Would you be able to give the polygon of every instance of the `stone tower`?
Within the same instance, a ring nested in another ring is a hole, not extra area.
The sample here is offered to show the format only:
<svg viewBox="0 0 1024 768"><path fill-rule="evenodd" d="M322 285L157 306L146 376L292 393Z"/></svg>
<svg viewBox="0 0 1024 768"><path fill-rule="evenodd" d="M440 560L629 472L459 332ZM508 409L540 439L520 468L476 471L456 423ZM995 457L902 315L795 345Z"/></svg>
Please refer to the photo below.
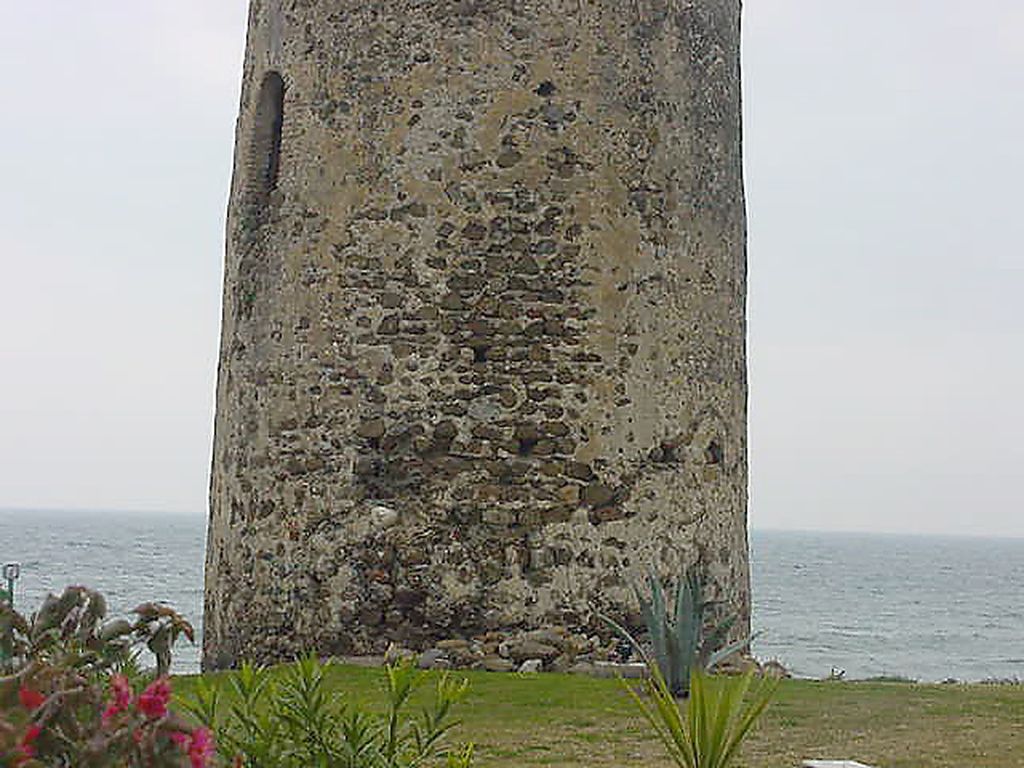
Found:
<svg viewBox="0 0 1024 768"><path fill-rule="evenodd" d="M629 617L629 582L650 564L666 575L701 557L717 595L749 619L746 523L745 230L740 131L739 0L252 0L229 215L206 579L205 665L213 669L244 657L272 661L312 647L334 653L380 652L391 640L411 646L490 630L558 625L597 628L596 610Z"/></svg>

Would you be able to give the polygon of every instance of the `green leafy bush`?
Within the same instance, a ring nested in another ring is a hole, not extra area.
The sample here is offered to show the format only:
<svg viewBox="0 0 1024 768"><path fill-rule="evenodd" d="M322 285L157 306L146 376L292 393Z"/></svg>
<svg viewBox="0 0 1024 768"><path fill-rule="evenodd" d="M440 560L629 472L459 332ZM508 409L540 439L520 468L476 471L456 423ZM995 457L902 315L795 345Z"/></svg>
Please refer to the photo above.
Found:
<svg viewBox="0 0 1024 768"><path fill-rule="evenodd" d="M472 746L452 750L445 746L448 733L458 723L452 717L452 708L466 695L467 681L456 681L445 674L438 676L430 703L415 714L408 713L412 694L426 682L429 673L420 672L410 660L386 667L385 707L382 714L370 713L350 703L328 688L325 678L330 667L309 656L277 673L247 664L227 678L227 690L220 684L204 679L198 682L195 695L184 704L201 723L215 733L221 757L239 768L412 768L419 766L445 765L449 768L467 768L472 762Z"/></svg>
<svg viewBox="0 0 1024 768"><path fill-rule="evenodd" d="M133 666L143 645L155 655L157 678L169 674L172 647L183 636L194 643L194 630L188 621L170 607L155 603L144 603L133 610L136 621L121 617L106 619L107 605L103 594L83 586L69 586L58 596L50 594L35 614L27 618L5 603L0 605L0 644L4 660L0 672L9 672L36 663L45 663L55 667L73 669L85 674L106 673L121 666Z"/></svg>

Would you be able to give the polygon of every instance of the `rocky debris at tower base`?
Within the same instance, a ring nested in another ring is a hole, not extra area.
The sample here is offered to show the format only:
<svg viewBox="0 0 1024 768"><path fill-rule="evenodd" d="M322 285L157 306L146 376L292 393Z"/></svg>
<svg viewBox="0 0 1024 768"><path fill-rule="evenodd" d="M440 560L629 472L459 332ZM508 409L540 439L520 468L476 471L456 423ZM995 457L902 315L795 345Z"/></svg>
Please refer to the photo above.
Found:
<svg viewBox="0 0 1024 768"><path fill-rule="evenodd" d="M422 669L449 669L499 671L539 672L544 671L590 673L600 665L626 666L628 662L638 663L639 659L621 657L622 644L616 640L607 641L597 636L573 632L563 626L547 629L507 632L494 631L468 638L457 637L437 641L434 646L419 652L391 644L384 656L341 657L343 662L364 665L389 663L414 656Z"/></svg>
<svg viewBox="0 0 1024 768"><path fill-rule="evenodd" d="M638 654L616 638L605 640L598 636L574 632L564 627L512 632L491 632L468 638L452 638L439 641L426 650L417 651L392 644L383 656L340 656L337 661L358 666L379 666L409 658L416 659L418 667L425 670L436 669L477 670L495 672L514 672L525 674L544 672L579 674L600 678L642 679L647 676L647 667ZM742 674L752 669L759 675L775 677L790 677L789 672L777 661L760 662L749 656L735 656L715 669L725 674Z"/></svg>

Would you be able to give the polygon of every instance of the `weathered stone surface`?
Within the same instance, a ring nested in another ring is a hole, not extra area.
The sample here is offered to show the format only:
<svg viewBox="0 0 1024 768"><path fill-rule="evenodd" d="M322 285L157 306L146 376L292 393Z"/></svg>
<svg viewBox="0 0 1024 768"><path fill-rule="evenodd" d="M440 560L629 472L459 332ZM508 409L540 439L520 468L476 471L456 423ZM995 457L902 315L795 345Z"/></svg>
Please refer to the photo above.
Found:
<svg viewBox="0 0 1024 768"><path fill-rule="evenodd" d="M557 647L528 639L524 639L509 645L509 656L516 662L521 663L527 659L538 658L544 661L550 661L557 657L560 652Z"/></svg>
<svg viewBox="0 0 1024 768"><path fill-rule="evenodd" d="M481 665L484 670L496 672L511 672L515 667L512 661L498 656L487 656L482 660Z"/></svg>
<svg viewBox="0 0 1024 768"><path fill-rule="evenodd" d="M584 487L582 494L582 501L586 504L593 507L602 507L607 505L614 499L614 489L603 483L592 483Z"/></svg>
<svg viewBox="0 0 1024 768"><path fill-rule="evenodd" d="M523 643L543 644L549 646L551 646L560 651L566 650L572 643L572 639L570 635L563 630L560 631L553 628L544 628L546 629L535 630L523 633L521 636Z"/></svg>
<svg viewBox="0 0 1024 768"><path fill-rule="evenodd" d="M648 673L646 665L639 663L622 663L595 661L589 673L593 676L603 678L613 678L620 677L626 679L641 679L646 677Z"/></svg>
<svg viewBox="0 0 1024 768"><path fill-rule="evenodd" d="M567 654L562 654L549 663L549 671L557 673L567 673L574 664L574 660L572 656Z"/></svg>
<svg viewBox="0 0 1024 768"><path fill-rule="evenodd" d="M414 658L416 654L411 649L404 648L392 643L385 652L384 659L385 664L395 664L403 660Z"/></svg>
<svg viewBox="0 0 1024 768"><path fill-rule="evenodd" d="M459 651L468 649L470 645L469 641L462 639L442 639L435 644L437 648L443 651L450 651L454 650Z"/></svg>
<svg viewBox="0 0 1024 768"><path fill-rule="evenodd" d="M579 661L572 665L567 671L570 674L574 674L592 676L597 676L595 673L596 668L593 662L586 661Z"/></svg>
<svg viewBox="0 0 1024 768"><path fill-rule="evenodd" d="M665 576L702 557L714 596L747 622L749 599L746 546L745 231L740 137L738 0L412 2L387 3L260 0L252 4L229 214L207 565L204 662L207 667L291 658L307 649L336 654L383 654L391 643L420 651L442 638L559 625L604 633L600 612L625 620L635 611L628 582L650 564ZM453 665L481 658L466 645Z"/></svg>
<svg viewBox="0 0 1024 768"><path fill-rule="evenodd" d="M421 669L432 669L437 668L442 665L447 666L449 663L444 651L437 648L428 649L418 656L418 667Z"/></svg>

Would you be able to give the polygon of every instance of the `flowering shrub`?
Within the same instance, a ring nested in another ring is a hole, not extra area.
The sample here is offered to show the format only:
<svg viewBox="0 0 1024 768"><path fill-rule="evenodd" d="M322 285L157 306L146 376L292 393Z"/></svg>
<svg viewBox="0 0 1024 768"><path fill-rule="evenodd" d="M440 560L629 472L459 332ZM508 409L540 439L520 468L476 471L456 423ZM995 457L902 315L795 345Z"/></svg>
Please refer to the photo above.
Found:
<svg viewBox="0 0 1024 768"><path fill-rule="evenodd" d="M136 696L125 676L113 675L105 689L81 678L51 674L41 669L18 687L17 709L4 711L0 724L0 765L24 768L43 766L80 766L84 768L103 768L117 766L145 766L155 768L205 768L214 754L212 736L206 728L194 729L187 721L169 710L171 688L168 679L159 678Z"/></svg>
<svg viewBox="0 0 1024 768"><path fill-rule="evenodd" d="M7 675L0 678L0 767L37 768L44 766L74 766L78 768L199 768L209 765L215 751L211 733L205 728L195 729L190 722L170 710L171 684L163 673L137 691L128 677L116 670L130 667L140 645L145 644L155 653L159 672L169 667L171 646L181 633L191 637L191 626L169 608L148 604L135 610L140 619L133 624L123 619L103 622L107 606L101 594L82 587L68 587L60 597L51 595L29 621L8 606L0 606L0 642L9 657Z"/></svg>

